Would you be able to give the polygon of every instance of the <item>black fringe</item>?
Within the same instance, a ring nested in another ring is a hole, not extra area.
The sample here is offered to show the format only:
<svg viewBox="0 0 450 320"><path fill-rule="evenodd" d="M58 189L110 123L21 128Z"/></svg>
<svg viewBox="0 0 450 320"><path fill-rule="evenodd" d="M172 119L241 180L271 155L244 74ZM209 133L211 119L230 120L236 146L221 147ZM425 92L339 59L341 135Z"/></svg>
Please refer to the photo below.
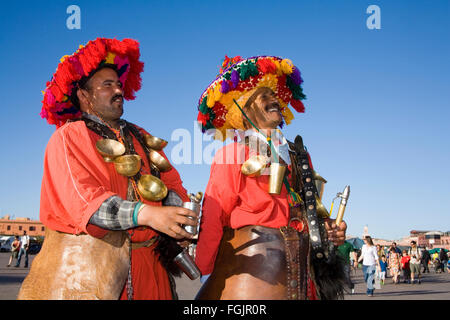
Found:
<svg viewBox="0 0 450 320"><path fill-rule="evenodd" d="M182 271L179 268L174 261L174 258L182 251L182 247L178 244L176 240L172 238L165 234L161 233L158 237L158 243L155 250L159 255L159 260L168 272L174 276L179 277L182 275Z"/></svg>
<svg viewBox="0 0 450 320"><path fill-rule="evenodd" d="M321 259L313 258L312 263L314 270L316 283L318 287L320 298L322 300L336 300L344 298L344 289L347 285L346 275L344 269L345 260L336 254L336 250L333 249L329 254L327 259Z"/></svg>

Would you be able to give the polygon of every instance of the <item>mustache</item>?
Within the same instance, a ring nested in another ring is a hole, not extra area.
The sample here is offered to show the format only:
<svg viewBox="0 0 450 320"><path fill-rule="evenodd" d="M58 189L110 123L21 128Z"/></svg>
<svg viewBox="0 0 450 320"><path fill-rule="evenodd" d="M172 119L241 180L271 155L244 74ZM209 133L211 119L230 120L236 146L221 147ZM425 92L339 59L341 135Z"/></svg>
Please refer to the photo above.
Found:
<svg viewBox="0 0 450 320"><path fill-rule="evenodd" d="M277 107L275 108L280 109L280 104L277 102L274 102L267 104L265 108L266 111L274 107Z"/></svg>
<svg viewBox="0 0 450 320"><path fill-rule="evenodd" d="M115 95L112 97L111 102L112 102L118 98L121 98L123 102L124 98L122 94L118 94L116 95Z"/></svg>

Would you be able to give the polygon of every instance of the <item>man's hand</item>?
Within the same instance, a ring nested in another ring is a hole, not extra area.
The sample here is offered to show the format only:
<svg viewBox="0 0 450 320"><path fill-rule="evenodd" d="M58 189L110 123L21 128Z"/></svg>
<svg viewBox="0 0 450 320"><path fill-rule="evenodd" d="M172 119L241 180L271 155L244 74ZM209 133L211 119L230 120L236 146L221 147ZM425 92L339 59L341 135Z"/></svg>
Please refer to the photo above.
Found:
<svg viewBox="0 0 450 320"><path fill-rule="evenodd" d="M182 238L192 239L193 235L185 231L182 227L182 225L190 225L196 227L197 225L197 214L193 211L181 207L169 206L164 206L158 207L149 205L145 205L143 209L139 213L137 221L139 225L145 225L164 233L176 239L184 239Z"/></svg>
<svg viewBox="0 0 450 320"><path fill-rule="evenodd" d="M347 227L345 221L342 221L338 227L335 222L335 219L329 219L325 221L325 227L327 231L328 235L328 240L333 242L335 246L337 246L342 245L345 241L345 235Z"/></svg>

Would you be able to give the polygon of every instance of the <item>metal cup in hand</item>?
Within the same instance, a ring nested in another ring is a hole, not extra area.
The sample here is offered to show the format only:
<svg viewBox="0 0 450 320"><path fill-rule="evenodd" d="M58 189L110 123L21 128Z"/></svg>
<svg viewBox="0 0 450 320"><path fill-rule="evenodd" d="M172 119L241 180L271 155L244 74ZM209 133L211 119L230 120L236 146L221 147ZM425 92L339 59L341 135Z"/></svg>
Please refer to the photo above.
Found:
<svg viewBox="0 0 450 320"><path fill-rule="evenodd" d="M198 279L197 278L201 275L200 271L190 255L188 253L186 249L185 249L176 256L174 260L175 262L182 271L192 280Z"/></svg>
<svg viewBox="0 0 450 320"><path fill-rule="evenodd" d="M197 213L197 217L199 216L201 207L199 203L195 202L184 202L182 207L188 209ZM197 235L198 232L198 228L196 226L186 225L182 226L184 227L184 228L187 232L192 234L193 235ZM189 216L187 217L193 220L194 220L194 217Z"/></svg>

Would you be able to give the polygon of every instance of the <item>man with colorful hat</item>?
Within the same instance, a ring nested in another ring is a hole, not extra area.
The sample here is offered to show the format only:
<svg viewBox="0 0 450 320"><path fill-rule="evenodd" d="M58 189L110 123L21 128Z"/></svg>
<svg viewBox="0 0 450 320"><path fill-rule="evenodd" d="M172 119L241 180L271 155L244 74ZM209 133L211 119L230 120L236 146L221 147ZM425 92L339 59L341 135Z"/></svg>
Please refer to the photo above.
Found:
<svg viewBox="0 0 450 320"><path fill-rule="evenodd" d="M198 119L203 132L213 134L215 139L224 140L231 137L234 141L217 151L212 164L209 182L205 191L198 242L196 249L196 262L202 274L203 285L197 295L196 299L242 299L246 300L275 299L333 299L342 297L345 275L334 247L344 243L346 225L343 221L337 226L320 203L321 191L317 183L324 179L315 172L301 137L297 136L294 142L287 141L280 130L284 124L290 124L294 116L289 108L289 104L298 112L304 112L302 82L300 71L290 60L272 56L260 56L244 59L238 56L233 58L226 57L218 75L200 97Z"/></svg>
<svg viewBox="0 0 450 320"><path fill-rule="evenodd" d="M58 127L49 140L45 154L40 206L40 219L46 227L46 235L41 251L36 257L19 293L18 299L170 299L177 298L171 273L180 275L172 260L181 249L176 240L192 238L180 225L196 225L196 213L181 207L182 202L189 200L178 173L170 164L162 150L167 142L151 135L140 127L122 119L124 99L132 100L141 86L141 75L143 64L139 59L139 43L131 38L123 40L99 38L80 47L73 55L63 57L55 73L45 89L41 116Z"/></svg>

